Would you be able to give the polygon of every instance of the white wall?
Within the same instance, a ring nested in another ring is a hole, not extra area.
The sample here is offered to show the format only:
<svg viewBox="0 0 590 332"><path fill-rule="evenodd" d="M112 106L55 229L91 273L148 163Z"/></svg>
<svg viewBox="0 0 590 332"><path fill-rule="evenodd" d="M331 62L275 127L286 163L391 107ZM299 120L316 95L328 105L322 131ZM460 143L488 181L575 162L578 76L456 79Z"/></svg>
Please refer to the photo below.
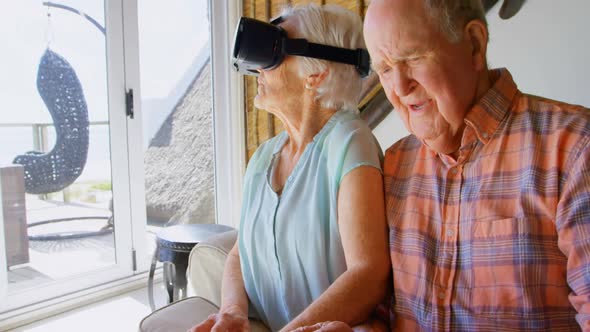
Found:
<svg viewBox="0 0 590 332"><path fill-rule="evenodd" d="M488 14L490 29L490 42L488 50L488 62L490 67L505 67L510 70L520 90L524 92L590 107L590 37L588 25L590 21L590 0L529 0L515 17L509 20L501 20L497 14L498 8L494 8L492 15Z"/></svg>
<svg viewBox="0 0 590 332"><path fill-rule="evenodd" d="M590 0L528 0L518 14L510 20L503 20L498 17L499 4L488 15L490 42L488 48L488 61L490 68L504 67L508 68L521 91L532 94L590 107L590 27ZM400 138L408 134L399 117L392 113L373 131L384 150Z"/></svg>

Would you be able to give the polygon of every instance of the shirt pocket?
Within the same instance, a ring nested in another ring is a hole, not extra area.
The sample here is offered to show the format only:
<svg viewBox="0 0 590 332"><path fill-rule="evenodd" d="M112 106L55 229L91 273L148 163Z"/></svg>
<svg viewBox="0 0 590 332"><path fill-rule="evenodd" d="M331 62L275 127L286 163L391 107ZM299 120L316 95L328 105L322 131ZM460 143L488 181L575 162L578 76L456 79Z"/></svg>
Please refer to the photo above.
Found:
<svg viewBox="0 0 590 332"><path fill-rule="evenodd" d="M556 228L554 222L548 219L510 218L491 221L477 222L473 224L470 243L467 247L468 253L467 258L469 279L467 293L467 308L474 314L499 319L508 324L512 318L517 325L524 318L534 325L535 321L542 325L551 317L568 316L573 312L568 300L569 288L566 282L566 258L559 249Z"/></svg>

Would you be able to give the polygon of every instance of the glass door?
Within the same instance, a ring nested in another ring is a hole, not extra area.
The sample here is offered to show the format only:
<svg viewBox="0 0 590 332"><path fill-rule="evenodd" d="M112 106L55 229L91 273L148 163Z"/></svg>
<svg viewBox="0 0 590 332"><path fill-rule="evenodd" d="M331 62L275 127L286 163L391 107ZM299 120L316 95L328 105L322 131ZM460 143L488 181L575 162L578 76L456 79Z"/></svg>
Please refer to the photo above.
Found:
<svg viewBox="0 0 590 332"><path fill-rule="evenodd" d="M149 262L156 246L156 235L162 228L178 224L206 224L215 223L215 202L213 124L208 0L177 0L164 3L156 0L138 1L138 33L141 82L141 107L143 130L141 145L145 156L142 161L145 177L141 184L144 188L146 227L145 239L148 255L138 256L138 262ZM164 294L163 289L156 288L154 292ZM165 303L156 303L157 307Z"/></svg>
<svg viewBox="0 0 590 332"><path fill-rule="evenodd" d="M148 246L155 246L153 235L162 227L177 224L210 224L215 222L214 156L213 129L208 0L176 0L164 4L160 1L142 1L138 3L139 43L142 95L141 100L143 129L143 138L145 179L146 211L148 235Z"/></svg>
<svg viewBox="0 0 590 332"><path fill-rule="evenodd" d="M43 2L36 0L11 1L0 14L0 30L13 32L0 34L4 57L0 63L0 98L3 104L0 122L0 268L0 314L81 290L133 274L133 245L127 136L128 118L125 107L125 84L123 38L123 0L61 0L57 2Z"/></svg>

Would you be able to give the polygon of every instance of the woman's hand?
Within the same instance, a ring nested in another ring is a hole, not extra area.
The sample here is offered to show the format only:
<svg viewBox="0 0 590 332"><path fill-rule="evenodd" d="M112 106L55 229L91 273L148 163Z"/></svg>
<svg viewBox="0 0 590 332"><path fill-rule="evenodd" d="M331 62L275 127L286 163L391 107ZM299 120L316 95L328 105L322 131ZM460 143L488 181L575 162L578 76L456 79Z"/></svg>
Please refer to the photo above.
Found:
<svg viewBox="0 0 590 332"><path fill-rule="evenodd" d="M290 332L353 332L353 329L343 322L337 321L330 321L328 322L323 322L308 326L300 327L296 329Z"/></svg>
<svg viewBox="0 0 590 332"><path fill-rule="evenodd" d="M249 332L249 324L248 317L242 313L230 310L229 310L215 314L212 314L203 322L187 331L188 332L221 332L230 331Z"/></svg>

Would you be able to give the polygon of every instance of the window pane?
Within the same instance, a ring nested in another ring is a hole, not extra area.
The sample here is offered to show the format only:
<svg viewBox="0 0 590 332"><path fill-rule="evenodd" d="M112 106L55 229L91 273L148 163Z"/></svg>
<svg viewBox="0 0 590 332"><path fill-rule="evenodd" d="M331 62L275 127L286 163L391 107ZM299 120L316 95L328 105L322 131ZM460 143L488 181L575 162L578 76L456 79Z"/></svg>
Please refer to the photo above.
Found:
<svg viewBox="0 0 590 332"><path fill-rule="evenodd" d="M3 46L3 57L0 63L0 96L4 111L0 121L0 180L2 193L3 223L7 242L1 253L7 252L8 270L9 295L78 276L115 264L116 260L113 228L108 105L105 36L104 31L75 11L83 12L104 28L105 5L103 0L64 0L59 2L60 8L44 6L41 1L12 1L0 15L0 31L11 32L0 34L0 42ZM34 303L39 298L31 298Z"/></svg>
<svg viewBox="0 0 590 332"><path fill-rule="evenodd" d="M172 224L215 223L213 147L210 64L209 22L207 0L177 0L164 2L152 0L139 2L139 24L141 87L144 137L148 231L152 236L147 243L154 245L153 234L161 227Z"/></svg>

